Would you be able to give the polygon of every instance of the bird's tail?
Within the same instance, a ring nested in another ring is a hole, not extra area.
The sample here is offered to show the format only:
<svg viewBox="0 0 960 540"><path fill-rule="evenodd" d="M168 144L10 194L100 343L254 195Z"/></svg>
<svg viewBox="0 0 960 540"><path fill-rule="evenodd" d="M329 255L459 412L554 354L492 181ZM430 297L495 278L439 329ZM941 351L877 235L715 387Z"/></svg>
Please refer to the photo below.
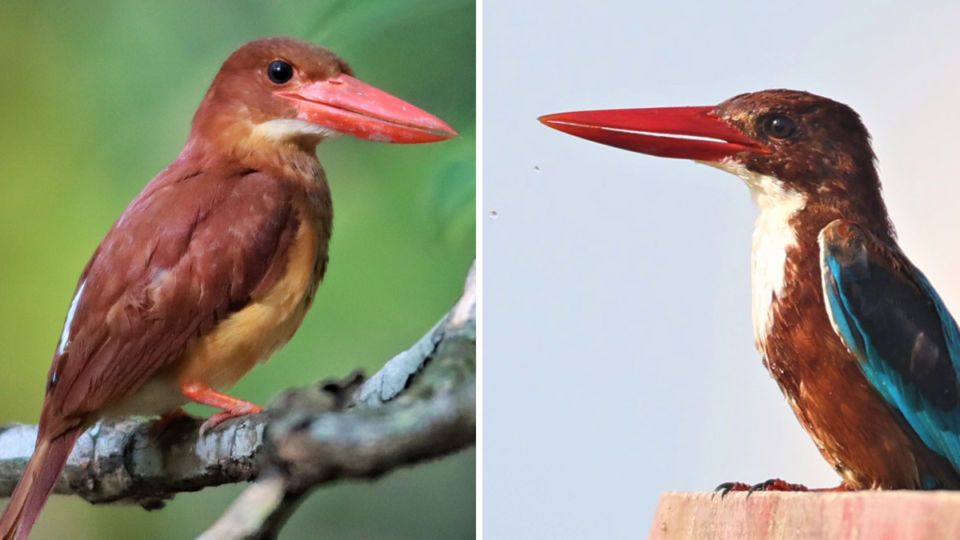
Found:
<svg viewBox="0 0 960 540"><path fill-rule="evenodd" d="M40 438L26 468L24 473L14 491L0 521L0 540L22 540L27 537L46 501L50 496L76 441L83 432L82 428L74 428L52 439Z"/></svg>

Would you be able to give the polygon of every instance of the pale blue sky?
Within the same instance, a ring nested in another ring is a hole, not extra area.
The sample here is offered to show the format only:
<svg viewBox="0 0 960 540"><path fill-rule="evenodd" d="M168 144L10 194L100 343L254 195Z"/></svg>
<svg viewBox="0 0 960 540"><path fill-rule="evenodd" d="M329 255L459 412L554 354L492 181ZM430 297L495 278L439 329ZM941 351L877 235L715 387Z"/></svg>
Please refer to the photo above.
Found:
<svg viewBox="0 0 960 540"><path fill-rule="evenodd" d="M873 135L888 206L905 250L955 311L960 310L960 225L957 147L960 142L960 6L940 3L860 2L727 2L710 7L686 3L485 0L483 10L484 238L484 534L490 538L635 538L647 535L659 492L670 490L706 490L725 480L761 481L774 476L825 488L838 482L788 408L754 348L750 321L749 254L754 209L746 188L734 176L688 162L653 158L591 143L545 128L535 120L541 114L580 109L714 104L737 93L780 87L808 90L847 103L860 112Z"/></svg>

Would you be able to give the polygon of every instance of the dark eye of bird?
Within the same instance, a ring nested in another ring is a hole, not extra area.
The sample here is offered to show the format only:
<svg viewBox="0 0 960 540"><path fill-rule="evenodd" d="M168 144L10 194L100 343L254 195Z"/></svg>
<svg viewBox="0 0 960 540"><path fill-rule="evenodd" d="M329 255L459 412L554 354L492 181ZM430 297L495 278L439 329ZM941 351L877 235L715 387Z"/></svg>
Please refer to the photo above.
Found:
<svg viewBox="0 0 960 540"><path fill-rule="evenodd" d="M764 131L771 137L777 139L784 139L788 138L795 133L797 126L794 121L787 117L778 115L767 118L764 123Z"/></svg>
<svg viewBox="0 0 960 540"><path fill-rule="evenodd" d="M293 75L293 68L289 63L277 60L270 63L267 69L268 78L275 84L283 84L289 81Z"/></svg>

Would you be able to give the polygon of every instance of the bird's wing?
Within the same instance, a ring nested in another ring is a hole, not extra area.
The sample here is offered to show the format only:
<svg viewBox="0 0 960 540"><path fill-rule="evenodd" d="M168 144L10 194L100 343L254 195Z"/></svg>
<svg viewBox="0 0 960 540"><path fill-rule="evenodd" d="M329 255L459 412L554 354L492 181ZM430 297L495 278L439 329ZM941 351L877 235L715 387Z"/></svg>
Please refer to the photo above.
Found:
<svg viewBox="0 0 960 540"><path fill-rule="evenodd" d="M823 229L819 236L822 282L828 315L835 330L858 360L865 377L890 405L899 411L910 426L927 446L945 457L960 471L960 388L958 384L960 360L960 331L944 304L922 273L895 247L888 247L863 227L841 220L836 220Z"/></svg>
<svg viewBox="0 0 960 540"><path fill-rule="evenodd" d="M166 171L152 181L132 203L108 233L81 275L49 375L43 418L80 422L86 414L133 395L155 373L179 359L192 341L210 331L221 320L241 308L281 276L300 218L292 200L296 187L259 172L238 170L214 172Z"/></svg>

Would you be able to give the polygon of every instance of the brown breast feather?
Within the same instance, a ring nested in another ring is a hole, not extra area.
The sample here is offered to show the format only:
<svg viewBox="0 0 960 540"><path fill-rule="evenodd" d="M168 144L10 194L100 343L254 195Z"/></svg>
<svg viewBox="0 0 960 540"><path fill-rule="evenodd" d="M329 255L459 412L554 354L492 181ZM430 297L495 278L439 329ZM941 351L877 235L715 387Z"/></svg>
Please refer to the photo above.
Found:
<svg viewBox="0 0 960 540"><path fill-rule="evenodd" d="M77 286L85 283L70 329L70 339L63 353L54 355L41 422L43 430L54 433L85 422L90 413L133 395L152 375L178 361L192 341L208 332L221 320L242 307L281 276L287 250L300 223L294 199L307 197L303 183L285 181L256 171L244 170L201 172L177 171L176 164L153 180L131 204L108 233L83 272Z"/></svg>

